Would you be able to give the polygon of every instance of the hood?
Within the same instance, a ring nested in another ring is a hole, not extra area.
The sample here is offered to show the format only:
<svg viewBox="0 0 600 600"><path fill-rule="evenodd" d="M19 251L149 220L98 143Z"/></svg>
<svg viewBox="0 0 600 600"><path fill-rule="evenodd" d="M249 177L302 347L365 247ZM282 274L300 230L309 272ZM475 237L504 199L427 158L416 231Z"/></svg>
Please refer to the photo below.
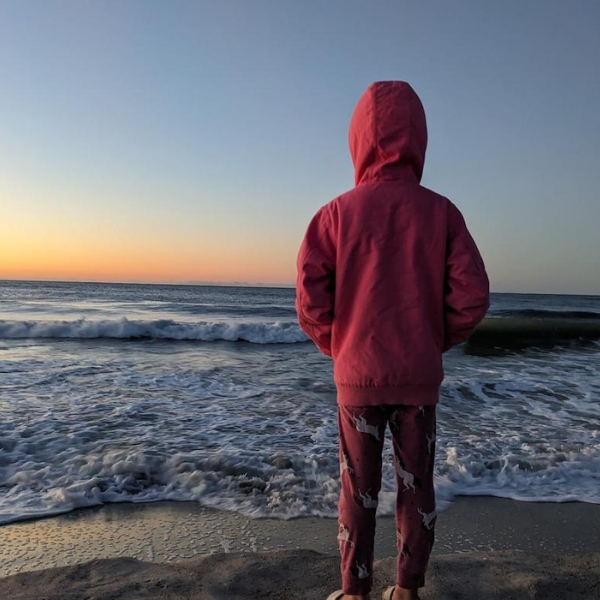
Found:
<svg viewBox="0 0 600 600"><path fill-rule="evenodd" d="M419 97L408 83L400 81L383 81L371 84L359 100L352 116L349 132L349 146L355 169L355 184L378 180L390 180L408 177L416 177L419 182L422 175L427 143L427 131L425 113Z"/></svg>

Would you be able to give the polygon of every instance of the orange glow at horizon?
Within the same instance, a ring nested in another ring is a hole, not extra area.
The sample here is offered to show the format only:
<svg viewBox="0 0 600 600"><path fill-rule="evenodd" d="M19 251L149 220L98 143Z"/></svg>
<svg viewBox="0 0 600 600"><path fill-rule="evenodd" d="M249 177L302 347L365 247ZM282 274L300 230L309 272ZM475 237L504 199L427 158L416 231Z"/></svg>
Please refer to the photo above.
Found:
<svg viewBox="0 0 600 600"><path fill-rule="evenodd" d="M206 205L197 204L185 211L161 198L144 201L139 196L129 197L122 193L109 194L104 191L79 188L61 190L47 189L36 183L8 182L5 187L11 202L3 206L0 223L0 279L61 280L167 283L219 282L259 283L277 285L293 285L296 277L296 256L302 231L265 223L261 220L253 221L225 208L221 197Z"/></svg>
<svg viewBox="0 0 600 600"><path fill-rule="evenodd" d="M0 241L0 279L108 281L115 282L165 282L172 283L213 282L225 283L230 282L292 285L295 279L295 257L293 252L281 252L281 248L249 248L242 244L232 247L199 246L195 248L189 243L175 243L172 239L164 240L165 247L160 249L158 240L148 240L144 243L124 245L116 246L108 239L105 247L99 247L96 243L86 244L74 239L48 244L40 243L33 245L10 240L3 235Z"/></svg>

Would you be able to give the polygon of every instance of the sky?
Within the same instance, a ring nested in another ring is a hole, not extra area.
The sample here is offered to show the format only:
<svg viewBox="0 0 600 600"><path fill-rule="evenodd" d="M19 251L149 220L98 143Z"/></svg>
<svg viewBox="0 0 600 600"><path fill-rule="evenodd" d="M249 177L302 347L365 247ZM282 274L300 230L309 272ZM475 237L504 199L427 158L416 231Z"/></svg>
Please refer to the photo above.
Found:
<svg viewBox="0 0 600 600"><path fill-rule="evenodd" d="M371 82L387 78L409 81L422 99L428 119L429 142L422 184L450 198L460 208L483 256L494 292L583 293L600 294L600 176L600 76L600 3L547 0L468 1L290 0L0 0L0 279L167 282L238 282L293 285L297 250L309 221L318 208L353 186L353 169L347 145L347 126L357 100Z"/></svg>

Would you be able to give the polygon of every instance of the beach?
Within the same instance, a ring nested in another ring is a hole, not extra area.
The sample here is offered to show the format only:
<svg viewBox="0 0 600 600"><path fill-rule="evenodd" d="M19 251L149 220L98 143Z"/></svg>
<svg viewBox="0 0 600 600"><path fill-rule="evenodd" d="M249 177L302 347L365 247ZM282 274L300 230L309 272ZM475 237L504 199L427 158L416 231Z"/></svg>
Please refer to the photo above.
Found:
<svg viewBox="0 0 600 600"><path fill-rule="evenodd" d="M111 600L209 598L324 598L339 585L336 514L339 488L336 393L329 358L322 356L298 329L293 289L0 281L0 600ZM599 598L600 564L600 389L599 296L493 294L490 314L471 345L459 346L444 355L445 377L438 406L434 472L438 515L435 546L423 599ZM395 531L393 520L396 483L389 438L384 446L382 484L379 496L374 599L394 579Z"/></svg>
<svg viewBox="0 0 600 600"><path fill-rule="evenodd" d="M1 529L0 572L3 598L21 600L169 598L173 600L199 598L325 598L339 583L335 518L251 519L237 513L213 510L191 503L160 502L149 504L115 504L75 511L61 516L4 525ZM517 598L600 598L600 505L584 503L535 503L483 497L460 498L438 516L437 537L423 598ZM377 519L375 595L394 580L395 532L392 517Z"/></svg>

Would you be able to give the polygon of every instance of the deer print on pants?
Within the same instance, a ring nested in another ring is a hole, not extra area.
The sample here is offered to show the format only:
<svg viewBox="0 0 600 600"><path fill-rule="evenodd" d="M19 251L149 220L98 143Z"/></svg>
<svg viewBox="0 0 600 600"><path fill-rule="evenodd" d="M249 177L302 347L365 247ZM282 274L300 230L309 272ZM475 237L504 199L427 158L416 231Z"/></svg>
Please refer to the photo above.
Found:
<svg viewBox="0 0 600 600"><path fill-rule="evenodd" d="M422 524L427 530L431 530L433 526L433 523L437 515L435 510L430 513L423 512L421 508L417 508L417 512L423 517Z"/></svg>
<svg viewBox="0 0 600 600"><path fill-rule="evenodd" d="M337 539L341 547L342 543L347 543L354 547L354 542L350 538L350 534L348 528L344 525L340 523L339 528Z"/></svg>
<svg viewBox="0 0 600 600"><path fill-rule="evenodd" d="M433 484L433 455L435 451L435 406L385 405L387 406L339 407L340 461L339 540L343 589L345 594L364 595L369 593L372 586L375 516L381 482L382 455L385 433L388 424L392 434L397 488L396 518L398 535L397 581L403 587L411 588L422 586L434 539L435 503Z"/></svg>
<svg viewBox="0 0 600 600"><path fill-rule="evenodd" d="M361 565L357 562L355 564L355 573L357 578L358 576L358 579L365 579L369 577L369 573L367 569L365 564Z"/></svg>
<svg viewBox="0 0 600 600"><path fill-rule="evenodd" d="M352 468L349 464L348 460L348 456L344 454L341 461L340 462L340 477L344 470L348 470L348 472L352 475L354 474L354 470Z"/></svg>
<svg viewBox="0 0 600 600"><path fill-rule="evenodd" d="M364 494L362 494L359 489L359 497L362 504L365 508L369 508L376 509L378 504L377 500L372 499L368 491Z"/></svg>
<svg viewBox="0 0 600 600"><path fill-rule="evenodd" d="M411 473L404 469L404 465L398 457L395 457L396 468L396 472L398 476L402 481L404 487L403 487L402 491L406 491L410 489L416 493L415 483L416 481L415 476Z"/></svg>
<svg viewBox="0 0 600 600"><path fill-rule="evenodd" d="M373 436L377 441L380 441L380 433L378 428L368 423L364 416L360 415L359 417L354 416L356 430L363 433Z"/></svg>

